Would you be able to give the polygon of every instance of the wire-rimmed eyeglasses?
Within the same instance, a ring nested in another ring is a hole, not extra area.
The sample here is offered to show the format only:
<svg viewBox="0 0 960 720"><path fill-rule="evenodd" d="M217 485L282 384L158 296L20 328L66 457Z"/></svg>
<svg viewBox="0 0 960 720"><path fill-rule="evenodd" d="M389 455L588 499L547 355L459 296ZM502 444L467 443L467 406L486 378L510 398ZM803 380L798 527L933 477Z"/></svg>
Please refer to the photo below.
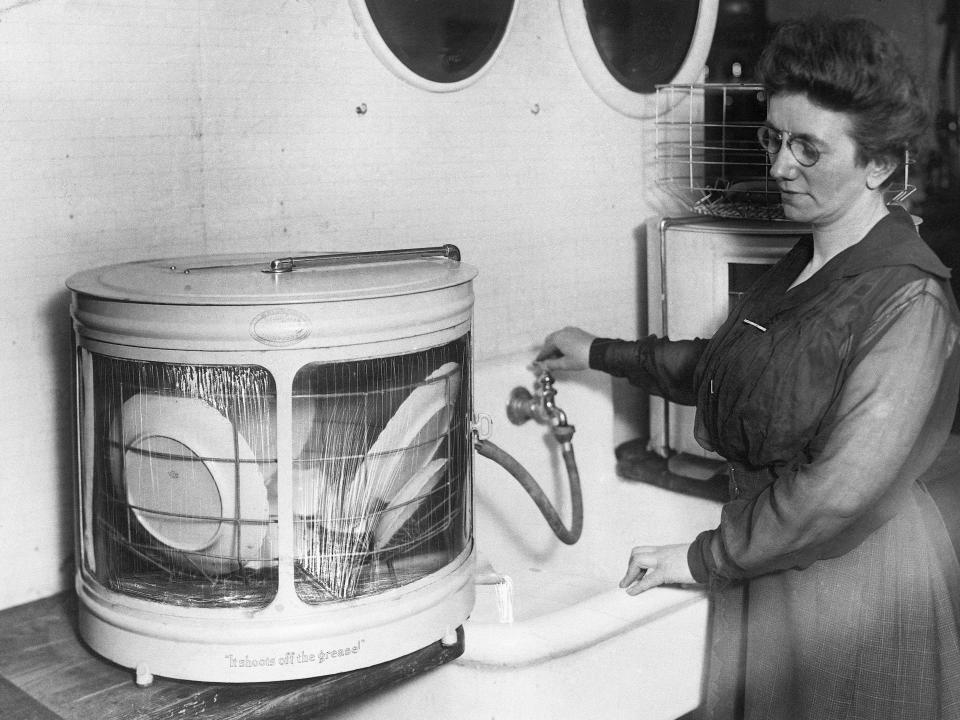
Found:
<svg viewBox="0 0 960 720"><path fill-rule="evenodd" d="M791 153L800 165L804 167L811 167L819 160L820 152L811 142L801 137L793 136L789 132L783 131L765 125L758 128L757 136L761 145L771 158L779 153L785 143Z"/></svg>

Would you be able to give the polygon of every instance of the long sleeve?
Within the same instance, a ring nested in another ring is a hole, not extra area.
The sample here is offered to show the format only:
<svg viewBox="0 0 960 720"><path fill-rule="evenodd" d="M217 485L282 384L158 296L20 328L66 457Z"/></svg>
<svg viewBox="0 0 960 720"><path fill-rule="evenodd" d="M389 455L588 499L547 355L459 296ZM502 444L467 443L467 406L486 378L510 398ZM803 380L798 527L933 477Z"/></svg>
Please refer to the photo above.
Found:
<svg viewBox="0 0 960 720"><path fill-rule="evenodd" d="M812 461L780 476L755 497L735 500L725 505L719 528L702 533L691 546L687 559L695 578L703 583L713 578L746 578L781 569L802 568L819 559L838 556L855 547L893 515L918 477L934 459L949 431L956 402L957 370L957 330L945 300L933 280L908 285L879 312L858 349L837 403L814 442Z"/></svg>
<svg viewBox="0 0 960 720"><path fill-rule="evenodd" d="M618 377L625 377L632 384L658 396L679 404L696 405L696 390L693 379L696 366L707 344L706 340L699 339L675 341L650 335L640 340L631 341L603 338L594 339L590 349L590 367Z"/></svg>

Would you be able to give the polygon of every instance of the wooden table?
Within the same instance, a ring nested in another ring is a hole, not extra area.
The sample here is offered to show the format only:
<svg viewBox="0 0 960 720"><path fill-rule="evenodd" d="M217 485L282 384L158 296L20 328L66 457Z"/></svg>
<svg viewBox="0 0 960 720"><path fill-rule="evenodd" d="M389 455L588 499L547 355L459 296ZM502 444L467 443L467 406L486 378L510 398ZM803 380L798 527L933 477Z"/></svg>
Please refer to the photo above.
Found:
<svg viewBox="0 0 960 720"><path fill-rule="evenodd" d="M81 642L76 629L76 596L68 592L0 612L0 718L6 720L152 720L200 717L216 720L241 720L247 718L286 720L311 720L322 716L323 711L364 693L389 686L458 657L463 651L463 630L458 631L458 643L446 648L439 642L401 658L360 671L304 680L265 683L213 684L158 678L148 688L135 685L133 671L101 658Z"/></svg>

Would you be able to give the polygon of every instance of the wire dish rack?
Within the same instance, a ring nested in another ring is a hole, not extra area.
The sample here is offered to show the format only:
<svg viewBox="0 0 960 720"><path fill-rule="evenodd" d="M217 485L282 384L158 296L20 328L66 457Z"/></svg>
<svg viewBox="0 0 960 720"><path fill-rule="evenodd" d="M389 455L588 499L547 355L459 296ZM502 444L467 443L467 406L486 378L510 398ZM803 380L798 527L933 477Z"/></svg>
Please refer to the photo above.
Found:
<svg viewBox="0 0 960 720"><path fill-rule="evenodd" d="M657 184L695 213L719 217L764 220L784 220L779 189L770 174L769 157L759 144L756 132L766 119L766 97L762 85L742 83L660 84L656 89L657 110L655 132ZM899 204L916 189L909 184L909 167L911 163L909 155L903 165L902 182L890 183L883 193L888 204Z"/></svg>
<svg viewBox="0 0 960 720"><path fill-rule="evenodd" d="M278 448L276 438L277 396L272 376L261 367L186 365L95 356L93 373L103 401L98 449L99 477L84 497L92 518L89 541L98 553L93 571L104 586L124 595L184 607L266 607L277 595L279 576ZM464 345L453 344L406 355L342 363L309 363L297 373L292 398L295 449L291 472L294 587L307 606L353 599L407 585L441 569L461 552L469 525L469 442Z"/></svg>

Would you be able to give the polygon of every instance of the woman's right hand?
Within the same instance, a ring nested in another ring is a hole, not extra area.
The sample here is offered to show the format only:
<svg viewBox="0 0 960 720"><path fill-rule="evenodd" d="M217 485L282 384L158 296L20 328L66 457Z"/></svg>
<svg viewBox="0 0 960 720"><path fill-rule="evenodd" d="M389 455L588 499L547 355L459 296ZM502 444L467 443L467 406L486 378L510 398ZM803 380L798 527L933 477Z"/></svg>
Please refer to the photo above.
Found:
<svg viewBox="0 0 960 720"><path fill-rule="evenodd" d="M596 336L576 327L569 326L549 334L545 339L542 348L535 360L534 365L549 371L558 370L584 370L589 368L589 357L591 345Z"/></svg>

